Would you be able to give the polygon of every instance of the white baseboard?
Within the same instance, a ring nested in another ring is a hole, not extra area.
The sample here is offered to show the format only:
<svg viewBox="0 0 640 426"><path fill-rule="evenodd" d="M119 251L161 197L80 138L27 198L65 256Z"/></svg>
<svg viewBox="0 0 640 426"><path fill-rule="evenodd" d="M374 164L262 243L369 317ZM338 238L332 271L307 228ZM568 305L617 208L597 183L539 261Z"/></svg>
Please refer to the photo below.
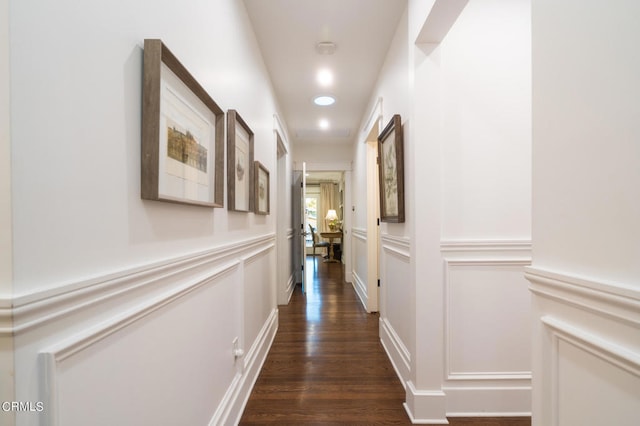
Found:
<svg viewBox="0 0 640 426"><path fill-rule="evenodd" d="M413 424L449 424L446 414L446 394L441 390L420 390L416 389L412 381L407 381L406 401L404 405L405 409Z"/></svg>

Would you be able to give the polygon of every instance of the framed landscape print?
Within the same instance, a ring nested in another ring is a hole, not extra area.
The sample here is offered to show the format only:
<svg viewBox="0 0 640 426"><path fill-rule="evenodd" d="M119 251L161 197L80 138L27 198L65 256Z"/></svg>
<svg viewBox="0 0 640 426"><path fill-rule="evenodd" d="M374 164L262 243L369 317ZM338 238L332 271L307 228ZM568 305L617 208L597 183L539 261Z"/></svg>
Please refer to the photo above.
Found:
<svg viewBox="0 0 640 426"><path fill-rule="evenodd" d="M227 176L228 210L232 211L247 212L254 212L254 134L246 123L234 109L227 112Z"/></svg>
<svg viewBox="0 0 640 426"><path fill-rule="evenodd" d="M400 223L405 221L404 202L404 172L403 135L400 115L395 114L392 118L378 138L378 155L380 203L380 207L381 221L388 222Z"/></svg>
<svg viewBox="0 0 640 426"><path fill-rule="evenodd" d="M254 171L255 181L254 187L255 209L255 213L265 215L269 214L270 193L269 190L269 172L259 161L255 161Z"/></svg>
<svg viewBox="0 0 640 426"><path fill-rule="evenodd" d="M141 170L141 195L143 199L189 204L210 207L223 207L224 155L223 151L224 125L224 113L202 87L159 39L145 39L144 46Z"/></svg>

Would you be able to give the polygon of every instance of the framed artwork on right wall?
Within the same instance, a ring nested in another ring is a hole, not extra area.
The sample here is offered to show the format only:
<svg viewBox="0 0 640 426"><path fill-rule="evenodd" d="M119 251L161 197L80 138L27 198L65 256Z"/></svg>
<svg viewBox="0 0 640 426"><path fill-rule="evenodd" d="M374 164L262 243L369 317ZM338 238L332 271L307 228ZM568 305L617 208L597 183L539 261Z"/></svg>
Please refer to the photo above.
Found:
<svg viewBox="0 0 640 426"><path fill-rule="evenodd" d="M378 138L378 156L379 180L380 218L382 222L401 223L405 222L404 199L404 172L403 135L401 119L400 115L396 114L391 119Z"/></svg>

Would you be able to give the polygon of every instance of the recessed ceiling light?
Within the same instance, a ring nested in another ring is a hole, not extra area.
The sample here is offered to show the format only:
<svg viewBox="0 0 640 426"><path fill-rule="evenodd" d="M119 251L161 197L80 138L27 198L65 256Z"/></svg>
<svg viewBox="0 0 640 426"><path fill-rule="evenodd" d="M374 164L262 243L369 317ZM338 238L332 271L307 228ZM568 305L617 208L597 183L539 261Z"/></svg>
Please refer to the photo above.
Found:
<svg viewBox="0 0 640 426"><path fill-rule="evenodd" d="M333 82L333 74L330 70L326 69L323 69L317 72L317 81L320 85L325 87L331 85Z"/></svg>
<svg viewBox="0 0 640 426"><path fill-rule="evenodd" d="M313 101L316 105L321 106L328 106L334 104L336 100L335 99L334 97L326 95L322 95L314 98Z"/></svg>
<svg viewBox="0 0 640 426"><path fill-rule="evenodd" d="M324 130L328 129L329 127L329 121L325 119L321 119L319 122L319 127Z"/></svg>

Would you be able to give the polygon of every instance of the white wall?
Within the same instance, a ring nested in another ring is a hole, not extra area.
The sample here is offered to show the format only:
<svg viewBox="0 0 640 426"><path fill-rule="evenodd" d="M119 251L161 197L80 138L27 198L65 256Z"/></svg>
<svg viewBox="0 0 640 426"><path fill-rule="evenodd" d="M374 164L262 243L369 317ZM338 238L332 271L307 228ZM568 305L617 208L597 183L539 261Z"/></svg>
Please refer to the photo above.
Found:
<svg viewBox="0 0 640 426"><path fill-rule="evenodd" d="M383 129L395 114L401 114L405 138L407 133L406 121L409 115L409 88L407 68L407 15L406 10L400 20L378 78L366 113L362 120L360 127L361 131L353 148L354 165L353 202L355 209L352 213L354 231L352 240L354 285L364 305L368 307L371 289L369 283L372 278L375 282L378 277L371 277L376 271L369 268L368 245L376 245L378 236L373 232L371 224L369 223L368 198L371 194L371 185L377 191L377 182L367 180L367 144L371 130L375 129L376 138L378 128ZM406 244L410 218L405 223L395 224L382 222L379 229L382 239L386 235L392 235L403 240L401 244ZM384 244L381 249L379 278L381 282L380 293L384 292L387 284L382 268L384 255ZM405 212L409 211L411 203L410 197L405 197ZM405 168L408 177L411 172L406 159L409 155L405 152ZM384 306L378 304L378 308L383 316ZM405 182L405 192L407 187Z"/></svg>
<svg viewBox="0 0 640 426"><path fill-rule="evenodd" d="M531 217L531 75L530 24L529 1L470 1L441 45L441 66L443 70L441 85L442 95L443 184L445 188L443 196L443 221L442 232L444 240L511 239L530 239Z"/></svg>
<svg viewBox="0 0 640 426"><path fill-rule="evenodd" d="M530 382L529 295L522 271L531 259L531 181L530 14L529 1L475 0L464 2L430 2L426 11L424 2L410 2L371 98L371 109L381 97L384 125L394 113L400 113L404 122L406 223L381 225L380 275L382 283L380 291L381 339L407 391L406 408L416 422L446 422L446 416L527 415L530 411ZM364 133L354 149L354 182L360 187L366 183ZM355 226L365 228L366 215L362 211L364 193L355 191L356 203ZM425 34L440 34L428 44L417 44ZM364 274L366 264L357 263L353 274Z"/></svg>
<svg viewBox="0 0 640 426"><path fill-rule="evenodd" d="M277 326L276 291L275 213L265 216L140 200L140 152L142 69L142 47L144 38L160 38L224 110L236 108L255 133L255 157L275 175L271 182L272 199L276 199L276 147L273 116L279 111L243 3L232 1L160 4L150 1L77 4L73 2L52 3L30 0L11 3L10 15L12 202L14 254L13 297L2 301L13 304L16 364L16 399L23 401L45 400L45 412L18 414L17 425L37 424L40 417L53 424L174 424L178 417L190 424L231 421L239 414ZM246 356L234 361L231 344L236 337Z"/></svg>
<svg viewBox="0 0 640 426"><path fill-rule="evenodd" d="M640 315L640 250L639 139L640 54L635 45L640 35L637 20L640 15L640 5L632 1L603 2L568 0L563 2L533 1L533 265L527 272L533 293L534 365L533 425L581 424L586 426L605 424L627 425L636 424L640 410Z"/></svg>
<svg viewBox="0 0 640 426"><path fill-rule="evenodd" d="M440 45L441 86L442 194L442 248L445 265L444 295L445 385L448 415L528 415L530 408L531 349L529 325L530 297L522 269L530 264L531 216L531 55L530 0L472 0L466 6Z"/></svg>
<svg viewBox="0 0 640 426"><path fill-rule="evenodd" d="M11 170L10 119L10 74L9 70L10 58L9 51L10 47L9 38L9 0L1 0L0 5L0 329L12 329L12 321L9 301L12 291L12 260L13 252L11 219ZM13 352L13 336L8 333L0 331L0 400L5 401L14 400L13 365L14 361Z"/></svg>
<svg viewBox="0 0 640 426"><path fill-rule="evenodd" d="M308 163L315 163L325 165L349 163L352 159L351 144L345 144L339 143L331 144L297 143L295 149L293 156L294 163L300 164L304 161ZM334 169L338 170L342 169Z"/></svg>
<svg viewBox="0 0 640 426"><path fill-rule="evenodd" d="M273 170L272 115L275 110L269 82L243 8L231 2L213 3L195 1L191 4L160 7L149 1L121 7L116 4L74 6L52 5L34 0L12 4L12 120L14 176L13 189L21 195L14 200L15 280L18 292L23 293L129 265L210 247L212 236L221 241L253 234L248 225L257 225L257 229L270 230L273 217L267 217L264 223L250 215L229 215L223 210L202 209L141 201L139 196L140 80L143 38L160 37L223 109L236 108L256 133L255 157Z"/></svg>

